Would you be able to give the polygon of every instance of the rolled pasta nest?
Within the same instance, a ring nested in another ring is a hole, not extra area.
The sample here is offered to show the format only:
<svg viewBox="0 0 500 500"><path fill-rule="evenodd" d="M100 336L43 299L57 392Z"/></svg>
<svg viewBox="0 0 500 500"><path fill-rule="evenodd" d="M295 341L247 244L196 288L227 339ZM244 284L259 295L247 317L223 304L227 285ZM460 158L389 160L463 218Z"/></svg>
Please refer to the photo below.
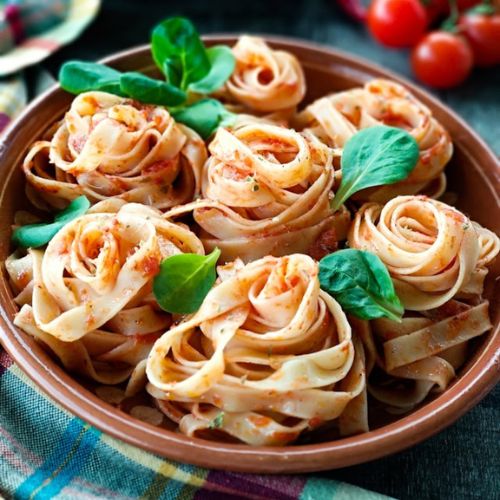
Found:
<svg viewBox="0 0 500 500"><path fill-rule="evenodd" d="M329 205L334 179L331 151L314 137L301 134L287 128L266 124L248 124L233 131L220 129L209 146L211 155L205 167L202 180L202 199L193 203L174 208L164 215L168 218L175 218L192 210L194 219L201 229L200 237L208 249L220 247L224 261L239 258L248 261L270 254L278 256L296 252L308 252L323 232L328 231L334 249L337 241L345 239L350 219L349 212L345 208L334 214Z"/></svg>
<svg viewBox="0 0 500 500"><path fill-rule="evenodd" d="M130 392L134 391L133 386L144 378L144 363L154 342L172 324L172 316L158 308L152 292L152 279L157 273L162 259L182 252L205 253L201 242L188 228L165 221L157 210L140 204L126 204L117 199L95 205L90 212L66 225L50 242L45 250L31 249L23 256L16 252L6 260L5 267L16 295L15 300L21 308L15 319L15 324L45 344L57 355L68 370L81 374L103 384L115 384L128 380L132 373Z"/></svg>
<svg viewBox="0 0 500 500"><path fill-rule="evenodd" d="M444 168L452 156L453 147L449 134L433 116L430 110L401 85L388 80L378 79L370 81L363 87L332 94L315 101L295 116L293 123L299 130L308 130L334 149L339 157L347 140L360 130L374 125L381 124L405 129L413 136L419 145L420 153L419 161L407 179L391 185L367 189L356 194L357 200L366 201L385 202L400 194L411 194L424 193L438 198L445 191L446 183Z"/></svg>
<svg viewBox="0 0 500 500"><path fill-rule="evenodd" d="M317 263L305 255L295 254L281 258L265 257L240 268L238 262L221 270L222 278L206 297L198 312L191 318L171 329L156 343L149 359L147 368L149 392L158 399L158 406L167 416L177 422L181 431L191 436L201 432L206 435L214 430L214 419L223 412L215 432L226 434L246 443L256 445L282 445L296 439L300 432L349 413L359 426L359 431L367 430L365 406L345 410L361 392L364 386L363 351L361 345L355 350L347 317L334 299L319 288Z"/></svg>
<svg viewBox="0 0 500 500"><path fill-rule="evenodd" d="M143 104L103 92L87 92L76 97L62 121L51 127L43 140L34 143L24 161L23 168L27 183L26 187L28 198L38 208L63 208L70 201L81 195L87 196L91 201L98 202L112 197L165 209L190 200L199 193L199 185L202 168L207 156L204 142L194 131L174 121L165 108Z"/></svg>

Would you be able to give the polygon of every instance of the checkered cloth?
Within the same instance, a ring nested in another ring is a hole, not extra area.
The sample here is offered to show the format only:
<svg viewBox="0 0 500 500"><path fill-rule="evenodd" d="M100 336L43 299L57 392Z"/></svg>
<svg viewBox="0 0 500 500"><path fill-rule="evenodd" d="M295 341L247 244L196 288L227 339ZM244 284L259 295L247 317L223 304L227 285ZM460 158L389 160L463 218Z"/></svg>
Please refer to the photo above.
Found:
<svg viewBox="0 0 500 500"><path fill-rule="evenodd" d="M96 16L101 0L10 0L6 2L0 2L0 132L21 111L26 104L28 99L26 84L22 72L24 68L37 64L64 45L74 40Z"/></svg>
<svg viewBox="0 0 500 500"><path fill-rule="evenodd" d="M74 40L93 19L97 13L100 4L99 0L10 0L5 4L0 29L0 76L9 75L28 66L38 63L62 46Z"/></svg>
<svg viewBox="0 0 500 500"><path fill-rule="evenodd" d="M32 499L157 499L227 499L232 498L369 500L388 498L344 483L307 476L258 476L208 470L163 459L105 435L69 413L40 391L0 347L0 496L17 500ZM9 1L4 19L0 19L0 76L11 75L0 79L0 131L21 111L27 101L27 90L22 76L11 74L22 68L39 62L60 46L74 39L94 17L98 8L98 0L27 0L23 1ZM51 83L50 78L39 69L34 87L42 88Z"/></svg>

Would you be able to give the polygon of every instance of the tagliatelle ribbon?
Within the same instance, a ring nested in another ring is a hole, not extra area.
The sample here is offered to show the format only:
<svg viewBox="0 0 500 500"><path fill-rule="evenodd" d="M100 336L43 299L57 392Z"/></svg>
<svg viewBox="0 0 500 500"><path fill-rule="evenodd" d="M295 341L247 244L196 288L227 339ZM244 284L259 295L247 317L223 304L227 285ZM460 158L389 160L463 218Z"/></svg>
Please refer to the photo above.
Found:
<svg viewBox="0 0 500 500"><path fill-rule="evenodd" d="M249 444L283 444L295 438L300 430L339 417L350 402L361 392L364 385L363 362L355 350L347 318L336 301L319 288L317 263L305 255L294 254L283 258L266 257L238 269L211 290L197 313L164 334L155 344L148 361L147 372L151 394L165 402L159 406L170 415L176 410L181 416L179 423L181 430L191 435L203 429L209 429L211 420L220 410L225 414L219 429Z"/></svg>
<svg viewBox="0 0 500 500"><path fill-rule="evenodd" d="M402 128L408 131L416 140L420 149L420 159L408 178L395 184L368 189L356 194L354 198L364 201L385 202L398 195L407 195L422 192L434 197L440 196L446 188L446 179L443 171L453 152L453 146L449 135L439 122L433 117L430 110L401 85L388 80L377 79L367 82L364 87L338 92L314 101L295 117L293 124L299 130L308 130L326 144L335 149L340 156L346 141L361 129L381 124Z"/></svg>
<svg viewBox="0 0 500 500"><path fill-rule="evenodd" d="M202 167L206 159L206 148L201 138L192 130L176 123L164 107L143 105L134 101L102 92L87 92L76 97L62 122L53 129L48 131L46 140L35 142L25 159L23 167L28 182L27 191L30 200L37 206L63 208L67 202L82 194L94 202L114 197L130 202L137 202L165 209L192 199L199 192Z"/></svg>

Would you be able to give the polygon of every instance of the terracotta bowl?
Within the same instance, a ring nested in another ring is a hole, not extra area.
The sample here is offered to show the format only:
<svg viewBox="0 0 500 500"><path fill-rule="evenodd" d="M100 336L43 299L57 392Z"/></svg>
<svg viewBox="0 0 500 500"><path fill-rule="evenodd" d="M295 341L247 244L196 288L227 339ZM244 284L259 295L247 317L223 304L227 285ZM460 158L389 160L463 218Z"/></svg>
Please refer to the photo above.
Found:
<svg viewBox="0 0 500 500"><path fill-rule="evenodd" d="M317 443L279 447L254 447L189 438L179 433L145 424L100 400L57 363L30 337L14 327L12 321L17 310L5 276L0 276L1 342L21 368L51 397L71 412L108 434L144 449L172 459L212 468L259 473L294 473L339 468L367 461L402 450L419 442L449 425L484 397L500 377L500 286L489 292L494 330L477 340L469 361L456 380L444 393L427 402L406 416L382 425L368 433L337 440L329 440L327 435L319 436ZM447 169L451 188L458 196L457 206L480 223L500 233L500 221L498 193L500 168L498 160L481 139L459 117L430 95L399 77L378 67L343 53L299 41L270 37L271 45L293 52L300 60L306 72L308 87L307 101L330 92L357 86L374 77L390 78L404 84L429 107L450 132L455 146L454 158ZM15 211L26 203L24 193L24 180L19 167L30 144L52 123L63 115L73 97L55 86L33 102L4 135L0 150L0 173L3 183L0 199L0 261L9 254L11 225ZM123 52L109 58L104 61L121 70L154 71L148 47L144 46ZM210 43L234 43L235 36L215 36L205 38ZM491 271L490 285L497 283L498 267Z"/></svg>

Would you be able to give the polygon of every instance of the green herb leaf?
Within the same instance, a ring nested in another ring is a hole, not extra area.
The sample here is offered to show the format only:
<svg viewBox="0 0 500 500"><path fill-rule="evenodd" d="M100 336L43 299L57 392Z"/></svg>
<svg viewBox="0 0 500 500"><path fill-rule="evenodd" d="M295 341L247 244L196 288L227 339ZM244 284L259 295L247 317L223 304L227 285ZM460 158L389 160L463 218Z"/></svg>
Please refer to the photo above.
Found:
<svg viewBox="0 0 500 500"><path fill-rule="evenodd" d="M176 121L183 123L199 133L203 139L207 139L219 126L231 126L237 116L230 112L216 99L203 99L191 105L183 107L178 111L171 113Z"/></svg>
<svg viewBox="0 0 500 500"><path fill-rule="evenodd" d="M61 68L59 74L59 81L62 88L67 91L74 94L78 94L89 91L99 91L108 92L117 95L124 96L120 86L120 79L121 73L103 64L92 63L81 61L67 61Z"/></svg>
<svg viewBox="0 0 500 500"><path fill-rule="evenodd" d="M122 92L130 97L143 103L170 106L175 106L183 103L186 99L186 94L181 90L168 83L155 79L150 78L140 73L134 72L128 72L121 75L120 80L120 87Z"/></svg>
<svg viewBox="0 0 500 500"><path fill-rule="evenodd" d="M161 264L159 273L153 280L153 290L155 297L162 309L168 312L182 314L187 314L197 311L216 279L215 267L221 252L217 247L207 256L195 254L181 254L172 256L164 260Z"/></svg>
<svg viewBox="0 0 500 500"><path fill-rule="evenodd" d="M190 91L203 94L208 94L221 88L231 75L233 73L236 61L232 50L227 46L222 45L211 47L206 50L210 65L210 69L207 75L202 79L192 83L188 86Z"/></svg>
<svg viewBox="0 0 500 500"><path fill-rule="evenodd" d="M171 83L179 86L182 90L186 90L190 83L200 80L208 74L210 69L210 63L204 46L194 26L188 19L180 17L173 17L165 20L154 28L151 41L153 58L160 71L168 70L165 74ZM170 80L173 68L182 75L179 83L177 75L174 82Z"/></svg>
<svg viewBox="0 0 500 500"><path fill-rule="evenodd" d="M54 222L50 223L40 223L23 226L18 228L13 232L12 239L14 244L27 248L36 248L44 245L49 242L62 227L72 220L84 214L90 208L90 201L84 196L80 196L72 201L66 208L54 217Z"/></svg>
<svg viewBox="0 0 500 500"><path fill-rule="evenodd" d="M217 414L217 415L209 424L209 429L215 429L222 428L224 421L224 412L221 412Z"/></svg>
<svg viewBox="0 0 500 500"><path fill-rule="evenodd" d="M182 80L182 68L179 60L174 59L170 59L165 61L163 69L163 73L165 74L167 82L176 87L179 88Z"/></svg>
<svg viewBox="0 0 500 500"><path fill-rule="evenodd" d="M385 317L400 322L404 309L395 291L394 286L387 269L378 256L372 253L355 249L345 249L333 253L320 260L319 267L319 277L321 288L334 297L345 311L365 320Z"/></svg>
<svg viewBox="0 0 500 500"><path fill-rule="evenodd" d="M337 210L351 195L365 188L395 183L406 178L418 163L419 151L418 144L410 134L401 129L382 125L363 129L350 138L345 145L341 160L342 181L339 188L331 202L332 209Z"/></svg>

